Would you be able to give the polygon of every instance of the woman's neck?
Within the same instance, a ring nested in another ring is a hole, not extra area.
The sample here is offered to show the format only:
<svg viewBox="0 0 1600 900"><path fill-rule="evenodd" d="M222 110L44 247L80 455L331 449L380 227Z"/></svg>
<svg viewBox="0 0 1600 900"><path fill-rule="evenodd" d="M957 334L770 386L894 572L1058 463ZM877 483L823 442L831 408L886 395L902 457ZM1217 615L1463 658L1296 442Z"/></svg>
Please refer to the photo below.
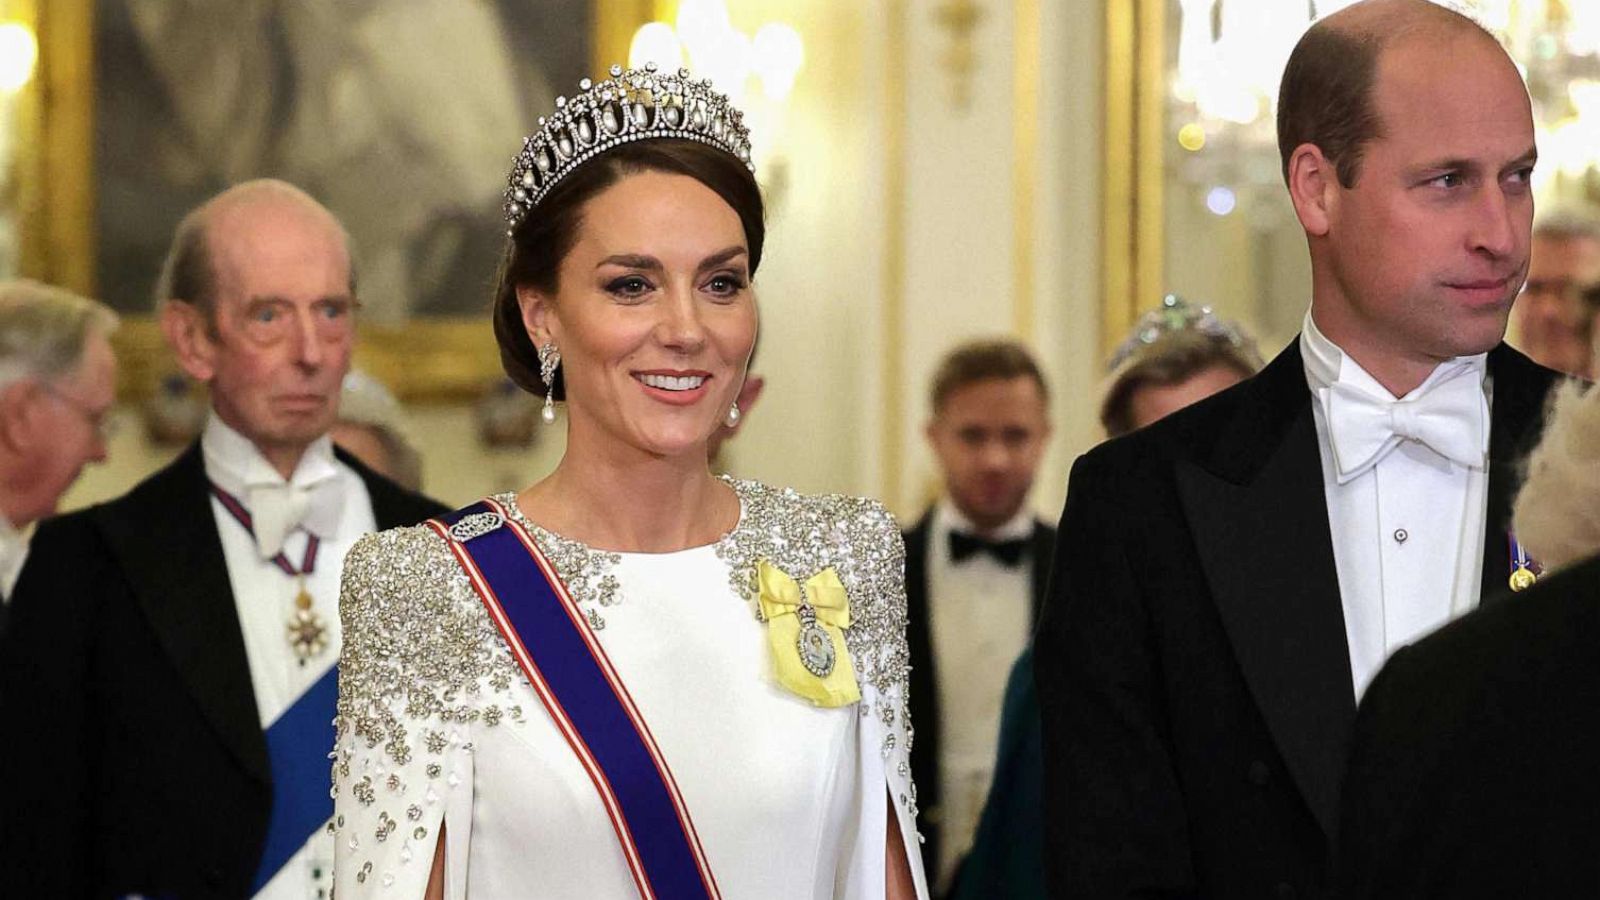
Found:
<svg viewBox="0 0 1600 900"><path fill-rule="evenodd" d="M739 499L730 487L710 473L704 454L670 458L639 455L632 458L609 458L603 454L576 452L570 446L553 473L520 493L517 500L524 513L542 528L597 549L624 552L665 553L710 544L732 529L739 519Z"/></svg>

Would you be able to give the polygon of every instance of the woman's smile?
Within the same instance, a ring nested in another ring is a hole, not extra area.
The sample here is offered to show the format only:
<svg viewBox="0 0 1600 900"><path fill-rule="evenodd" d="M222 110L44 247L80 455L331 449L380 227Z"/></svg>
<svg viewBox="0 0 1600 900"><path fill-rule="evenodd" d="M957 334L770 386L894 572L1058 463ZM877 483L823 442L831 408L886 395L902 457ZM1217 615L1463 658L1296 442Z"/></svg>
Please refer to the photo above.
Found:
<svg viewBox="0 0 1600 900"><path fill-rule="evenodd" d="M642 387L645 394L653 399L672 405L687 406L696 403L708 393L707 386L712 379L711 373L699 370L684 371L680 370L649 370L632 372L632 376Z"/></svg>

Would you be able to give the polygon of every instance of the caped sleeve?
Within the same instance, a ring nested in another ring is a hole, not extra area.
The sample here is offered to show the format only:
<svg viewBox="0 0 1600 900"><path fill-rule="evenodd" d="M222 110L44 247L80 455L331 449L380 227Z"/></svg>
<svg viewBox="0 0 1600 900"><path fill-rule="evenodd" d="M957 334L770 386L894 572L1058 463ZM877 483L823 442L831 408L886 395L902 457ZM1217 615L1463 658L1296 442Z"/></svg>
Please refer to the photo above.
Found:
<svg viewBox="0 0 1600 900"><path fill-rule="evenodd" d="M446 897L464 897L467 846L471 823L473 772L472 724L479 718L476 701L487 655L480 608L472 604L471 588L442 539L425 527L393 529L360 539L345 559L340 607L343 631L333 771L336 896L344 900L361 897L420 898L424 896L441 827L447 831Z"/></svg>
<svg viewBox="0 0 1600 900"><path fill-rule="evenodd" d="M890 812L895 815L919 897L928 897L916 821L917 807L910 760L915 735L907 705L909 667L906 631L905 548L899 525L885 507L876 501L861 500L848 512L853 550L852 626L848 639L861 688L859 762L862 807L854 863L842 896L854 898L882 897L885 883L885 840Z"/></svg>

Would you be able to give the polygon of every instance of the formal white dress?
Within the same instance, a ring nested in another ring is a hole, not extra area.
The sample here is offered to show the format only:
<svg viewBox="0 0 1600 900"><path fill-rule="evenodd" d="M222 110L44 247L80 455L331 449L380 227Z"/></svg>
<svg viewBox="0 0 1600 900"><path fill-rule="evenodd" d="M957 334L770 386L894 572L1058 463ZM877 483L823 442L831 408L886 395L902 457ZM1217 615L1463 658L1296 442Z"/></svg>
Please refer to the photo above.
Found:
<svg viewBox="0 0 1600 900"><path fill-rule="evenodd" d="M646 721L680 789L723 898L878 898L884 896L887 816L893 809L921 895L925 897L908 758L912 734L905 710L906 659L903 547L894 519L877 502L841 497L813 497L732 480L742 502L741 520L733 532L712 545L666 554L609 553L557 537L521 519L559 571ZM337 746L334 756L337 897L422 897L440 827L446 827L446 898L628 898L639 896L609 819L591 781L524 677L443 539L427 528L384 531L361 541L347 560L341 609L344 625ZM767 561L802 581L831 565L846 588L853 623L844 633L862 696L859 704L819 708L777 683L756 601L756 562ZM513 494L497 497L520 519Z"/></svg>

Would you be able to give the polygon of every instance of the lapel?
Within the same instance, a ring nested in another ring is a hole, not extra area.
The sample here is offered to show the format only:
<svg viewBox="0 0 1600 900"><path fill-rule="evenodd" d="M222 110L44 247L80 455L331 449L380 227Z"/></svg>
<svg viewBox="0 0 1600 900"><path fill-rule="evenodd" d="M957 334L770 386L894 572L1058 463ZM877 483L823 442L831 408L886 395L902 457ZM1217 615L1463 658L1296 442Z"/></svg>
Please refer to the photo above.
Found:
<svg viewBox="0 0 1600 900"><path fill-rule="evenodd" d="M1540 366L1503 342L1488 353L1487 364L1493 387L1484 548L1481 578L1480 606L1509 595L1510 553L1508 540L1512 505L1523 476L1522 461L1537 440L1542 427L1547 394L1561 377L1558 373Z"/></svg>
<svg viewBox="0 0 1600 900"><path fill-rule="evenodd" d="M1176 476L1183 507L1210 590L1243 675L1288 768L1319 823L1330 836L1336 833L1338 790L1345 748L1355 711L1354 692L1310 393L1297 340L1245 387L1213 446L1200 451L1192 461L1179 461Z"/></svg>
<svg viewBox="0 0 1600 900"><path fill-rule="evenodd" d="M200 443L196 442L165 469L143 482L124 498L95 510L108 543L162 646L202 712L247 773L265 784L270 783L270 765L222 546L210 502ZM448 510L440 504L402 489L372 472L341 450L337 458L357 472L366 485L379 529L413 524Z"/></svg>
<svg viewBox="0 0 1600 900"><path fill-rule="evenodd" d="M1036 520L1031 538L1030 555L1030 584L1031 604L1030 633L1036 628L1040 617L1047 588L1051 562L1054 554L1055 530L1049 526Z"/></svg>
<svg viewBox="0 0 1600 900"><path fill-rule="evenodd" d="M200 446L196 441L175 461L122 498L95 511L109 544L159 642L208 721L248 774L265 784L271 782L268 756L221 542L212 512Z"/></svg>

